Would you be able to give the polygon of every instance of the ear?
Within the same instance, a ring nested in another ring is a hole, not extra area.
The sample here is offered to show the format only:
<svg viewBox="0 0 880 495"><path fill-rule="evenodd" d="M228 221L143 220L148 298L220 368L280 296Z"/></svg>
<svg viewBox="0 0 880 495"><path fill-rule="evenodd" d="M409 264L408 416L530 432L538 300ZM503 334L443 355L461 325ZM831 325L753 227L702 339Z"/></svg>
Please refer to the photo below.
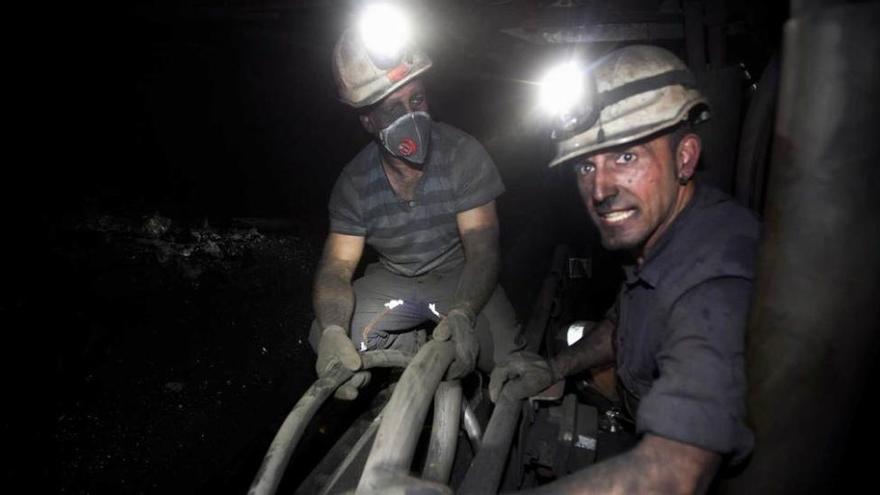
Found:
<svg viewBox="0 0 880 495"><path fill-rule="evenodd" d="M675 159L676 163L677 175L680 181L686 182L693 177L701 152L701 140L696 134L690 133L682 137L677 147Z"/></svg>
<svg viewBox="0 0 880 495"><path fill-rule="evenodd" d="M375 127L372 122L370 118L369 114L364 113L359 115L359 119L362 125L367 132L371 135L376 133Z"/></svg>

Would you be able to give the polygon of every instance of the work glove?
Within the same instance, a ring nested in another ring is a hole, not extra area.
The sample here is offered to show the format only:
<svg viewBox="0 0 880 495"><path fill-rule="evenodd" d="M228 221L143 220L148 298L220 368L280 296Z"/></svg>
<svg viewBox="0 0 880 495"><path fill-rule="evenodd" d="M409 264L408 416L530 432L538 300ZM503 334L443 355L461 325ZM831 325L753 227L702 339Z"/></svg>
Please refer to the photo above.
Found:
<svg viewBox="0 0 880 495"><path fill-rule="evenodd" d="M370 382L371 376L369 371L362 370L357 372L347 381L338 387L334 393L334 397L341 400L353 401L359 396L359 390Z"/></svg>
<svg viewBox="0 0 880 495"><path fill-rule="evenodd" d="M489 392L491 402L497 402L503 389L511 399L519 400L536 395L551 386L561 378L556 375L548 361L538 354L527 351L521 351L511 355L507 361L496 366L490 375Z"/></svg>
<svg viewBox="0 0 880 495"><path fill-rule="evenodd" d="M336 390L334 396L342 400L354 400L358 394L358 389L369 382L370 374L366 371L358 371L362 365L361 358L354 345L347 333L341 326L332 325L323 329L318 346L318 355L316 365L316 370L319 377L323 376L337 362L346 368L357 373Z"/></svg>
<svg viewBox="0 0 880 495"><path fill-rule="evenodd" d="M454 340L456 356L447 373L445 379L449 380L460 379L474 370L479 350L479 345L474 334L473 319L465 310L455 309L450 311L447 315L435 328L433 332L433 338L439 341Z"/></svg>

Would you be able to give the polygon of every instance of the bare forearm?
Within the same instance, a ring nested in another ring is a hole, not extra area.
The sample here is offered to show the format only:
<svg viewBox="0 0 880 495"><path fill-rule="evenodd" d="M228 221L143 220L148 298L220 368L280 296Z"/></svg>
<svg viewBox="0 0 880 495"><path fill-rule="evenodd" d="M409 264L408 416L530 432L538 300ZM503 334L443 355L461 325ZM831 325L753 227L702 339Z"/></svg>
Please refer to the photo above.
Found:
<svg viewBox="0 0 880 495"><path fill-rule="evenodd" d="M720 455L699 448L654 436L649 434L633 450L595 465L532 491L526 492L532 495L565 494L609 494L654 493L685 494L705 492L720 462Z"/></svg>
<svg viewBox="0 0 880 495"><path fill-rule="evenodd" d="M331 262L320 266L316 277L313 295L313 304L317 319L323 329L334 324L347 329L351 318L354 306L354 296L350 280L351 276L347 268Z"/></svg>
<svg viewBox="0 0 880 495"><path fill-rule="evenodd" d="M591 332L572 346L565 349L550 360L551 367L557 378L563 378L596 367L612 363L614 359L612 340L614 325L610 320L601 320Z"/></svg>
<svg viewBox="0 0 880 495"><path fill-rule="evenodd" d="M488 228L463 233L463 242L466 248L466 261L455 292L451 309L462 309L475 316L482 310L496 288L500 263L497 228Z"/></svg>
<svg viewBox="0 0 880 495"><path fill-rule="evenodd" d="M654 493L676 493L671 490L664 490L659 487L653 490L646 487L647 480L652 474L645 471L649 464L645 460L643 454L633 451L610 459L560 479L552 483L526 493L530 495L568 494L609 494Z"/></svg>

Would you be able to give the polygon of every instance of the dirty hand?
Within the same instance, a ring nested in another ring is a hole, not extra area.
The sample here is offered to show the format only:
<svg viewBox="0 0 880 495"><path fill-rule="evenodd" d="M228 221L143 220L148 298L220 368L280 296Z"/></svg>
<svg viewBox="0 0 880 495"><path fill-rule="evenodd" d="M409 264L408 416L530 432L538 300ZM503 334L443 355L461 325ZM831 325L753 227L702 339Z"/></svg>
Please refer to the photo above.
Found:
<svg viewBox="0 0 880 495"><path fill-rule="evenodd" d="M532 352L522 351L511 355L507 361L496 366L490 375L489 392L491 402L497 402L503 389L511 399L518 400L533 396L548 388L562 377L557 377L549 363L546 359Z"/></svg>
<svg viewBox="0 0 880 495"><path fill-rule="evenodd" d="M479 346L475 335L472 320L464 310L455 309L450 311L444 319L434 328L433 338L440 341L445 341L451 338L455 344L456 356L448 371L445 379L450 380L462 378L474 370L479 350Z"/></svg>

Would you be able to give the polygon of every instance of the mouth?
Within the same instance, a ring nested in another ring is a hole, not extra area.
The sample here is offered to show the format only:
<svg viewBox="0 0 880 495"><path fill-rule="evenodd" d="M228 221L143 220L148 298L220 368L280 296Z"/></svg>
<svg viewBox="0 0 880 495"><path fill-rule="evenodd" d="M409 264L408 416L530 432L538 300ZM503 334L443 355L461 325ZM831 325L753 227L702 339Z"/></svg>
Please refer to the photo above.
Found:
<svg viewBox="0 0 880 495"><path fill-rule="evenodd" d="M622 222L631 217L636 213L636 208L621 210L599 213L598 214L603 223L611 225L617 224Z"/></svg>

